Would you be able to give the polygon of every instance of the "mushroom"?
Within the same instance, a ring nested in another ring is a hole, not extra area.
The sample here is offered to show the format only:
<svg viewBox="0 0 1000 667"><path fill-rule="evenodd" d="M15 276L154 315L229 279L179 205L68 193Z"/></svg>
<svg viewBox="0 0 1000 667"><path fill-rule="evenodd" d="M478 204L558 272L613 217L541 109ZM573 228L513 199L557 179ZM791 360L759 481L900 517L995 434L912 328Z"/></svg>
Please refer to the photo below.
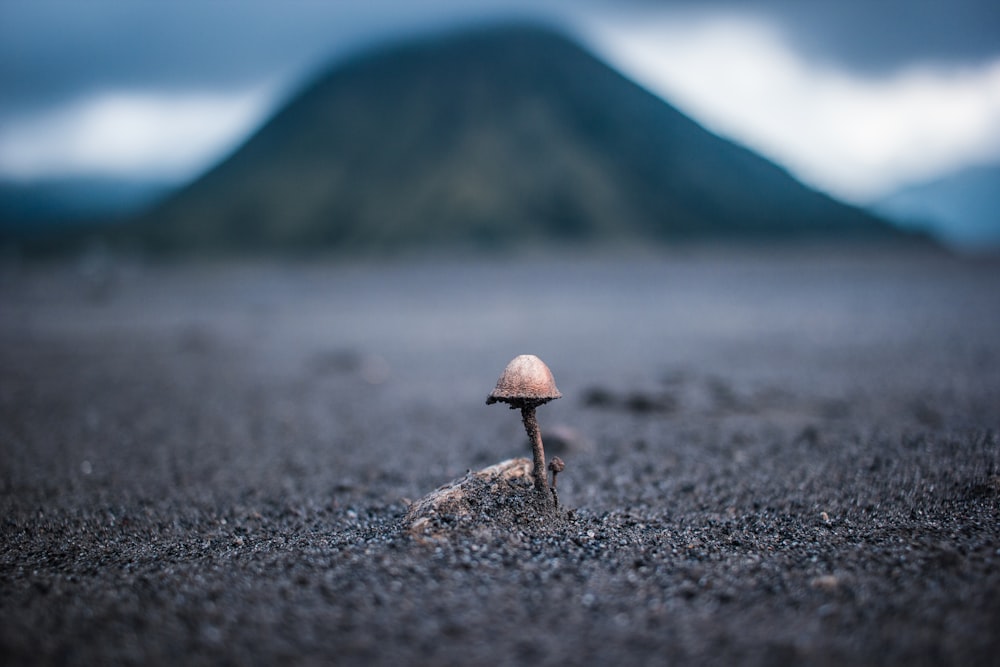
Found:
<svg viewBox="0 0 1000 667"><path fill-rule="evenodd" d="M535 413L536 407L562 396L555 383L550 369L536 355L520 355L510 361L499 378L496 387L486 400L487 405L499 402L507 403L511 409L520 409L524 426L532 445L534 486L539 497L546 506L550 505L544 450Z"/></svg>
<svg viewBox="0 0 1000 667"><path fill-rule="evenodd" d="M555 455L548 464L548 468L552 473L552 478L551 491L553 496L555 507L558 508L558 497L556 485L557 485L557 475L565 469L565 465L561 458Z"/></svg>

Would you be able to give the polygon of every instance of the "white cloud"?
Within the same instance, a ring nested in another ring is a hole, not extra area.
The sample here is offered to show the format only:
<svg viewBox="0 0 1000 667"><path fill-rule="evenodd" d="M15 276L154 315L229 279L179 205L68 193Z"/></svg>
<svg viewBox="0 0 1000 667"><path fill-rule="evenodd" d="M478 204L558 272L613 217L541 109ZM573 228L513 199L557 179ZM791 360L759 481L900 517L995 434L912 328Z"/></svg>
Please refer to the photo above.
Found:
<svg viewBox="0 0 1000 667"><path fill-rule="evenodd" d="M8 121L0 129L0 173L9 178L28 180L41 177L95 175L135 178L183 179L204 168L233 148L262 120L273 104L273 86L262 86L251 90L228 94L149 94L125 92L105 93L47 113Z"/></svg>
<svg viewBox="0 0 1000 667"><path fill-rule="evenodd" d="M905 183L939 175L971 163L1000 159L1000 60L977 68L913 67L884 78L866 78L825 65L809 62L793 51L770 26L748 18L711 14L699 16L658 14L620 19L604 16L583 26L597 50L628 74L716 132L732 138L784 165L803 181L851 201L864 202Z"/></svg>
<svg viewBox="0 0 1000 667"><path fill-rule="evenodd" d="M918 66L881 79L867 78L802 58L767 24L740 14L644 12L640 15L605 13L581 24L592 45L618 67L714 131L737 140L785 166L805 182L851 201L863 202L907 182L941 174L971 163L1000 160L1000 62L968 69ZM53 176L98 175L184 179L207 167L237 145L274 108L280 92L275 84L237 92L187 94L110 92L83 99L67 107L29 117L7 119L0 124L0 177L26 179Z"/></svg>

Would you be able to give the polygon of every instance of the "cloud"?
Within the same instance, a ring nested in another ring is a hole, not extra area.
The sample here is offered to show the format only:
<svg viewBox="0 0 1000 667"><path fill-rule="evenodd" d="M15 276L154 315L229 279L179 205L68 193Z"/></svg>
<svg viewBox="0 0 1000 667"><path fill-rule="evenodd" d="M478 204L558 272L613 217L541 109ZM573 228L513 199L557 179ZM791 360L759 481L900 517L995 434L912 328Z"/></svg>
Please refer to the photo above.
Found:
<svg viewBox="0 0 1000 667"><path fill-rule="evenodd" d="M1000 57L1000 4L993 0L838 0L803 2L799 0L753 0L737 3L726 0L719 0L718 6L753 10L782 29L783 37L797 52L807 55L810 59L835 63L840 68L876 74L890 73L915 62L930 60L949 64L982 63Z"/></svg>
<svg viewBox="0 0 1000 667"><path fill-rule="evenodd" d="M363 2L341 2L242 0L238 3L185 0L123 2L119 0L0 0L0 119L10 111L60 105L96 90L121 90L151 86L159 90L238 88L276 77L296 81L335 58L414 33L521 12L542 16L554 13L533 0L422 0L416 3L397 0L367 0Z"/></svg>
<svg viewBox="0 0 1000 667"><path fill-rule="evenodd" d="M786 166L803 181L851 201L863 202L905 183L942 174L970 163L1000 159L1000 59L978 66L916 64L879 77L867 76L810 61L794 51L773 27L746 16L713 14L697 16L662 15L655 19L590 21L583 27L597 49L625 71L712 130L736 140Z"/></svg>
<svg viewBox="0 0 1000 667"><path fill-rule="evenodd" d="M24 179L80 175L151 177L183 181L209 166L259 123L277 100L272 91L284 93L299 87L331 62L369 47L414 33L479 22L522 11L542 17L553 13L528 0L491 0L472 4L458 0L432 0L415 4L386 0L358 3L247 1L234 13L230 4L187 0L130 3L117 0L0 2L0 158L0 177Z"/></svg>
<svg viewBox="0 0 1000 667"><path fill-rule="evenodd" d="M996 10L977 0L906 13L901 23L887 7L856 0L827 4L824 13L782 0L756 0L737 7L728 0L669 0L658 9L649 4L490 2L471 10L455 0L436 0L418 10L385 0L363 10L305 2L275 9L271 3L251 2L236 20L225 7L191 2L134 5L103 1L92 4L37 2L2 5L0 31L0 177L30 178L95 174L186 180L234 147L278 103L276 81L287 90L329 55L343 55L363 45L439 25L482 18L515 8L580 26L591 45L615 65L714 131L733 138L779 162L808 183L850 200L864 201L902 183L932 177L969 163L1000 159L1000 57L980 58L963 68L952 60L910 61L925 46L923 20L939 16L932 34L942 54L962 55L958 38L964 34L976 54L992 52L975 37L995 26ZM829 53L848 33L856 39L873 31L886 35L877 45L882 68L852 69Z"/></svg>
<svg viewBox="0 0 1000 667"><path fill-rule="evenodd" d="M43 177L106 176L125 178L176 180L188 177L235 147L271 111L275 96L272 86L259 86L252 89L233 93L157 93L111 92L95 95L51 112L7 121L0 130L0 174L9 178L24 180Z"/></svg>

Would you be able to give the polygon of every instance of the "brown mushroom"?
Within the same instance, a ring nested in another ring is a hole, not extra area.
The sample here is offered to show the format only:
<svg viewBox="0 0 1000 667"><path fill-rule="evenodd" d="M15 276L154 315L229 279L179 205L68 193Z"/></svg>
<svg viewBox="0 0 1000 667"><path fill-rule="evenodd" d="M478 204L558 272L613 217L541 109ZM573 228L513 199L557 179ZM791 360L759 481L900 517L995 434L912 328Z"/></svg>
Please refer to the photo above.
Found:
<svg viewBox="0 0 1000 667"><path fill-rule="evenodd" d="M557 475L565 470L565 465L561 458L555 455L548 464L548 468L552 473L551 491L556 509L559 505L557 489Z"/></svg>
<svg viewBox="0 0 1000 667"><path fill-rule="evenodd" d="M555 384L551 371L536 355L520 355L510 361L499 378L496 387L486 400L487 405L499 402L507 403L511 409L520 409L524 426L532 445L533 453L533 469L534 485L539 497L546 505L550 505L550 494L547 488L547 475L543 445L535 413L536 407L562 396Z"/></svg>

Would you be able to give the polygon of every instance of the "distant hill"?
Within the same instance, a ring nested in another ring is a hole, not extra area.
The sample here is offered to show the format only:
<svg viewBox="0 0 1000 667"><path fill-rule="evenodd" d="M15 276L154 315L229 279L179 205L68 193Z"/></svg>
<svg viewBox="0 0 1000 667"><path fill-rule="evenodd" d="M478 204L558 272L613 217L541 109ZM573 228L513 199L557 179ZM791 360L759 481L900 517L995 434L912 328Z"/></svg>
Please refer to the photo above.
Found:
<svg viewBox="0 0 1000 667"><path fill-rule="evenodd" d="M12 232L20 230L60 227L95 221L116 221L131 217L165 197L172 189L171 185L150 181L130 181L108 178L63 178L24 183L0 180L0 231Z"/></svg>
<svg viewBox="0 0 1000 667"><path fill-rule="evenodd" d="M28 182L0 181L0 257L23 255L57 255L76 252L93 245L95 241L106 242L116 237L131 237L135 246L136 229L131 228L136 216L166 197L176 186L159 182L108 178L65 178Z"/></svg>
<svg viewBox="0 0 1000 667"><path fill-rule="evenodd" d="M904 225L929 232L949 244L964 248L1000 248L1000 164L965 169L942 178L906 187L876 202L872 207L876 212Z"/></svg>
<svg viewBox="0 0 1000 667"><path fill-rule="evenodd" d="M357 249L457 246L497 247L536 242L662 241L683 238L888 238L898 232L867 212L840 203L802 185L781 168L746 149L713 135L561 34L536 26L508 25L419 40L376 51L337 66L304 89L229 158L158 207L141 225L143 241L159 249L212 248L263 249L333 247Z"/></svg>

